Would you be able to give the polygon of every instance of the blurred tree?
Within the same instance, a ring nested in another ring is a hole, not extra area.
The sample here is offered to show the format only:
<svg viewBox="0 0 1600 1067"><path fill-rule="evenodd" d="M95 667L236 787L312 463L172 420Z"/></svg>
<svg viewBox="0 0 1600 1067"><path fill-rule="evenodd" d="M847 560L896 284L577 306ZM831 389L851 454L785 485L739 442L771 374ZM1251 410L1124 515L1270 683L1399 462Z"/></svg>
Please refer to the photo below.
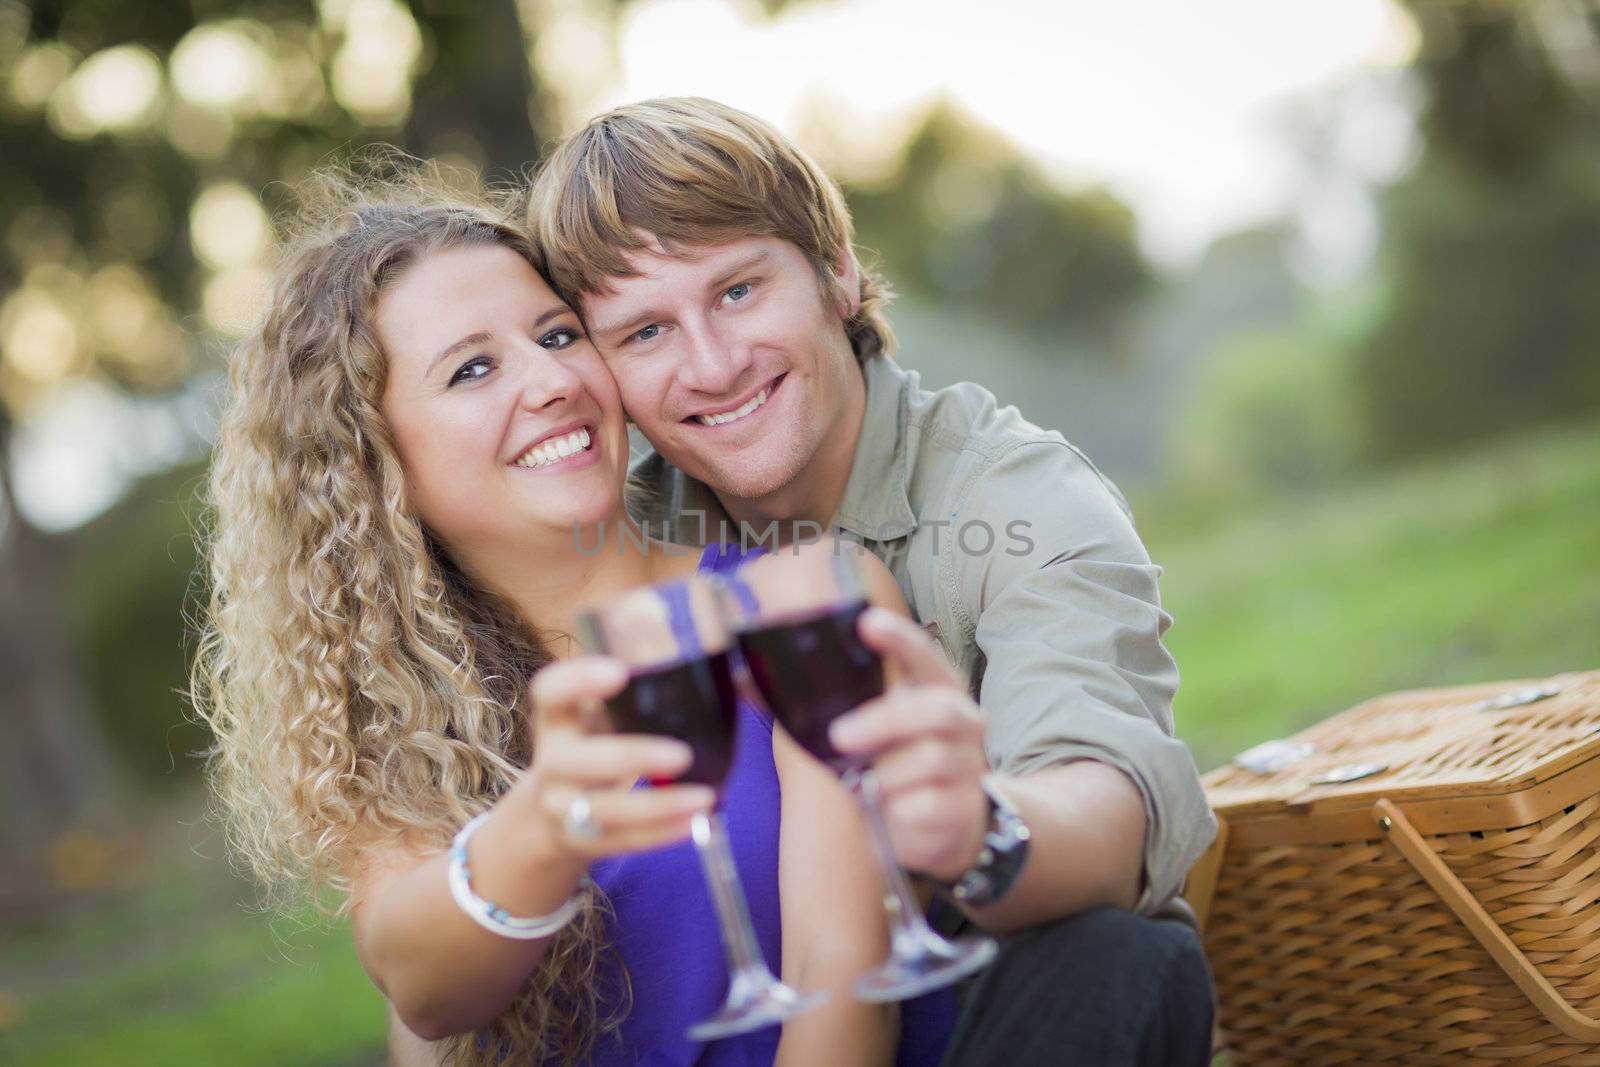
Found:
<svg viewBox="0 0 1600 1067"><path fill-rule="evenodd" d="M1300 318L1282 327L1229 334L1201 357L1199 379L1181 420L1171 465L1183 490L1235 503L1251 497L1303 496L1324 491L1357 467L1359 426L1346 376L1350 332L1365 328L1374 300L1367 288L1356 288L1308 305Z"/></svg>
<svg viewBox="0 0 1600 1067"><path fill-rule="evenodd" d="M1152 274L1137 245L1134 212L1103 189L1064 193L1010 143L944 102L934 107L911 138L897 167L881 180L847 189L861 244L881 254L889 279L909 291L942 303L957 305L1035 334L1065 329L1103 340L1114 335L1123 315L1150 284Z"/></svg>
<svg viewBox="0 0 1600 1067"><path fill-rule="evenodd" d="M0 842L51 834L114 794L119 774L95 703L120 722L180 724L183 710L170 673L182 639L176 607L189 567L109 570L93 583L94 595L127 598L125 605L67 605L68 538L35 529L16 505L10 478L14 429L76 382L101 381L133 394L161 394L216 366L216 343L245 330L263 293L273 240L260 197L272 207L309 168L350 146L380 139L473 165L515 172L550 133L529 59L532 42L515 1L359 0L130 3L120 0L0 0L0 240L0 573L0 666L8 680L0 709L8 742L0 747ZM147 675L156 644L171 649L147 688L126 683ZM147 608L159 604L165 626Z"/></svg>
<svg viewBox="0 0 1600 1067"><path fill-rule="evenodd" d="M1418 167L1389 191L1384 203L1384 261L1390 289L1387 310L1360 350L1355 376L1374 457L1390 458L1423 453L1591 410L1600 404L1600 199L1600 10L1579 0L1533 0L1519 5L1492 0L1405 0L1422 34L1414 70L1426 94L1421 123L1426 145Z"/></svg>
<svg viewBox="0 0 1600 1067"><path fill-rule="evenodd" d="M193 598L200 578L189 505L206 474L199 464L183 464L173 470L142 480L112 508L59 540L70 542L67 583L60 593L65 598L81 677L94 699L106 709L104 732L126 771L138 784L163 786L190 782L199 761L189 758L209 745L205 729L181 713L193 640L182 639L180 619L198 607Z"/></svg>

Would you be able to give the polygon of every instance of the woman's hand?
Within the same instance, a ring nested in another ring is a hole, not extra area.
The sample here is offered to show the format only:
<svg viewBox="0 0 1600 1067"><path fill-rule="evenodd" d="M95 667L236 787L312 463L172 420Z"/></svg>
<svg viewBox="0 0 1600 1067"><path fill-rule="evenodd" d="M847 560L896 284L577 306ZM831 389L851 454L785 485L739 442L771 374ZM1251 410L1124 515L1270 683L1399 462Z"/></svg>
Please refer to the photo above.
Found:
<svg viewBox="0 0 1600 1067"><path fill-rule="evenodd" d="M613 734L601 704L621 691L627 682L626 669L616 660L598 656L583 656L551 664L537 673L530 683L535 756L528 773L513 792L526 792L524 799L540 818L544 836L558 851L584 860L659 847L689 836L692 816L713 807L714 790L699 784L662 784L650 789L635 789L640 779L666 783L687 771L693 757L688 745L674 738Z"/></svg>
<svg viewBox="0 0 1600 1067"><path fill-rule="evenodd" d="M535 757L531 766L495 805L468 844L473 891L517 916L547 915L571 897L593 858L661 846L688 835L691 816L712 806L714 794L702 785L670 785L642 791L633 787L640 779L671 780L690 765L689 747L672 739L611 734L600 704L626 684L625 670L616 661L589 656L555 664L538 673L530 684ZM542 957L549 939L514 941L483 930L456 905L447 886L447 855L390 848L373 850L354 879L353 926L361 961L408 1029L429 1042L470 1030L491 1021L510 1004ZM593 834L573 833L572 811L579 800L587 803Z"/></svg>

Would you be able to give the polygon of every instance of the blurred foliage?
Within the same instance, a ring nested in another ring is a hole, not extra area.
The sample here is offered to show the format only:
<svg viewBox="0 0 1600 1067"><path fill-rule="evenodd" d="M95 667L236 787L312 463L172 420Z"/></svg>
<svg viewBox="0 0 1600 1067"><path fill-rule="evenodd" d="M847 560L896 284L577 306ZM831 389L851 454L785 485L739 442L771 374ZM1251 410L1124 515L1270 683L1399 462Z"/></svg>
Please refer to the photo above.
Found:
<svg viewBox="0 0 1600 1067"><path fill-rule="evenodd" d="M894 170L879 180L847 189L861 244L879 253L894 285L926 299L965 309L1036 334L1064 329L1099 335L1113 331L1151 282L1152 274L1136 243L1136 220L1131 209L1103 189L1065 193L1008 141L943 102L930 110Z"/></svg>
<svg viewBox="0 0 1600 1067"><path fill-rule="evenodd" d="M208 746L208 733L191 719L187 698L188 637L183 621L201 606L196 599L202 592L190 517L201 472L191 465L143 482L115 507L71 535L77 559L66 592L75 609L74 635L90 692L101 709L109 738L124 764L141 785L167 787L192 781L201 764L194 756Z"/></svg>
<svg viewBox="0 0 1600 1067"><path fill-rule="evenodd" d="M190 4L134 4L101 0L60 0L30 4L0 0L0 50L8 76L0 105L0 192L11 207L0 289L13 292L0 316L0 398L18 418L64 377L100 377L139 391L171 389L203 360L206 333L236 334L249 326L263 295L272 242L255 198L266 197L269 212L293 183L336 151L373 140L390 140L421 154L447 154L472 164L514 170L531 156L545 131L528 127L538 115L524 36L513 1L427 0L409 8L395 0L244 0ZM203 329L178 329L198 311Z"/></svg>
<svg viewBox="0 0 1600 1067"><path fill-rule="evenodd" d="M1591 4L1552 0L1513 4L1492 0L1405 0L1423 36L1414 70L1426 93L1421 122L1426 144L1420 165L1387 194L1384 206L1384 262L1391 290L1386 313L1359 351L1355 379L1365 416L1370 455L1379 460L1431 452L1593 410L1600 402L1600 213L1600 12Z"/></svg>
<svg viewBox="0 0 1600 1067"><path fill-rule="evenodd" d="M1304 305L1296 320L1274 327L1230 333L1200 360L1200 371L1173 438L1179 445L1169 465L1180 486L1194 486L1208 496L1234 501L1282 496L1302 497L1323 491L1354 474L1362 457L1361 420L1355 404L1348 353L1354 338L1369 332L1379 301L1372 285L1359 285Z"/></svg>
<svg viewBox="0 0 1600 1067"><path fill-rule="evenodd" d="M1350 394L1338 353L1312 343L1297 330L1236 334L1206 358L1204 374L1188 404L1176 436L1184 444L1173 466L1180 480L1206 485L1208 492L1239 496L1302 495L1317 492L1349 473L1357 447L1357 424L1348 401Z"/></svg>

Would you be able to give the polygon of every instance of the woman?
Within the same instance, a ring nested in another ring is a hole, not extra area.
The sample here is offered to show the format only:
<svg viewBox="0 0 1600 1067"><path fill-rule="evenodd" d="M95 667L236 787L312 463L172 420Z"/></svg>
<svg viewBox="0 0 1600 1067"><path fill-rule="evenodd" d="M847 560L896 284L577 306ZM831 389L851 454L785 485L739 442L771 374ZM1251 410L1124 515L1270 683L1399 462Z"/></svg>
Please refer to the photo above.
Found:
<svg viewBox="0 0 1600 1067"><path fill-rule="evenodd" d="M340 889L364 967L409 1031L439 1043L430 1056L455 1063L877 1063L893 1056L894 1013L854 1002L845 987L887 950L871 860L849 797L783 734L746 721L737 775L754 803L729 808L730 827L758 924L791 985L839 990L829 1005L772 1030L696 1048L682 1028L717 1005L726 977L710 904L686 839L690 817L713 802L703 786L630 789L640 777L669 778L688 767L688 747L669 739L606 735L595 722L539 720L524 683L541 664L570 655L576 606L626 587L679 576L708 561L619 537L629 444L616 388L574 313L548 287L531 241L489 208L414 180L367 187L324 175L311 226L284 257L267 319L234 358L232 402L223 419L211 469L210 608L196 671L196 701L215 733L212 773L236 846L273 889ZM451 837L485 812L467 847L472 891L520 918L576 911L560 932L529 941L496 935L468 916L447 885ZM570 815L577 796L587 797L599 835L574 837ZM661 900L652 890L685 882L687 864L700 898ZM671 915L701 916L664 941L651 935ZM595 554L599 526L613 547Z"/></svg>

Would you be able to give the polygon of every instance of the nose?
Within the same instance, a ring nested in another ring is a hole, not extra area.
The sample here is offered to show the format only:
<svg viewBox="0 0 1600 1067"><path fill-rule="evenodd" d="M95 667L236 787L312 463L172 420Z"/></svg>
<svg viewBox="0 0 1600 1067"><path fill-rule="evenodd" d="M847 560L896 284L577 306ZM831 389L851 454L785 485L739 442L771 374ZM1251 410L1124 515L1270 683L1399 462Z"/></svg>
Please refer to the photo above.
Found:
<svg viewBox="0 0 1600 1067"><path fill-rule="evenodd" d="M719 396L732 392L745 376L751 362L747 347L733 342L721 334L710 321L701 320L684 323L683 330L687 350L682 377L684 384L698 393Z"/></svg>
<svg viewBox="0 0 1600 1067"><path fill-rule="evenodd" d="M531 412L539 412L573 400L580 394L583 388L582 380L573 368L556 354L536 344L529 343L525 351L517 353L516 360L520 377L520 407Z"/></svg>

